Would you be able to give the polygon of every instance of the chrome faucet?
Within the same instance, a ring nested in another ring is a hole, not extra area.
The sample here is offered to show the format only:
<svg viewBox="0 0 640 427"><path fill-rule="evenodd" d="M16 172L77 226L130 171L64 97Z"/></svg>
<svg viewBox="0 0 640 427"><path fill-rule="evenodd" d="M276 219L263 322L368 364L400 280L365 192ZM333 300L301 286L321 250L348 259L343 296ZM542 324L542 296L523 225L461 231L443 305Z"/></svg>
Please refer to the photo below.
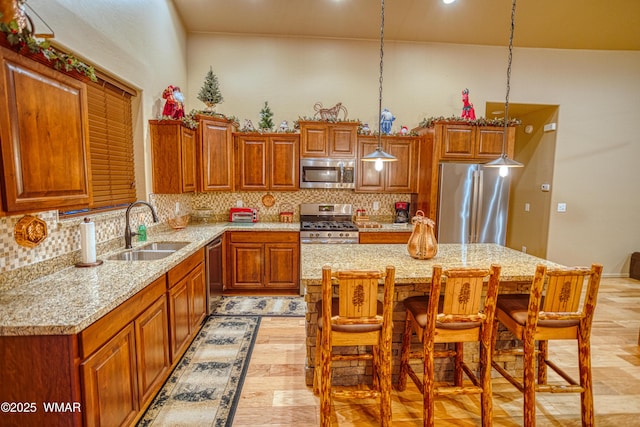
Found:
<svg viewBox="0 0 640 427"><path fill-rule="evenodd" d="M139 234L136 232L132 232L130 228L130 212L132 208L137 205L145 205L149 207L152 213L153 219L156 224L158 222L158 218L155 210L152 205L146 202L142 201L137 201L130 204L127 208L125 215L126 220L124 237L125 239L125 249L132 249L132 237Z"/></svg>

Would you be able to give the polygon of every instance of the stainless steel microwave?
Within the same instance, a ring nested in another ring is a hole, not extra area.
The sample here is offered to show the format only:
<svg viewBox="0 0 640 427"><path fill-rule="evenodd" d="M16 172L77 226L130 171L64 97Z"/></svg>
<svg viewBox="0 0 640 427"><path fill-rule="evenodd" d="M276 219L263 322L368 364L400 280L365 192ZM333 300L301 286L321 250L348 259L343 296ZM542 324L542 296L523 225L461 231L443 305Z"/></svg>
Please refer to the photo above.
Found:
<svg viewBox="0 0 640 427"><path fill-rule="evenodd" d="M355 173L356 159L322 159L302 158L300 161L300 188L351 189L355 188Z"/></svg>

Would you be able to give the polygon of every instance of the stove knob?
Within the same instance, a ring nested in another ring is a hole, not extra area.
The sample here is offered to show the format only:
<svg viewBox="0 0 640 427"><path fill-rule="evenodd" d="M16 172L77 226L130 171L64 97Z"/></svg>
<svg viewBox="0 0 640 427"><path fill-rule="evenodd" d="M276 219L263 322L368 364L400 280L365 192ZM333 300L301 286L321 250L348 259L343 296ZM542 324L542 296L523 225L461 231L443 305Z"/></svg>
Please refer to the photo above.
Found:
<svg viewBox="0 0 640 427"><path fill-rule="evenodd" d="M330 233L331 232L327 233L327 237L331 237L333 235Z"/></svg>
<svg viewBox="0 0 640 427"><path fill-rule="evenodd" d="M340 237L344 237L345 235L345 233L340 233L339 235ZM349 235L347 234L346 234L347 236Z"/></svg>

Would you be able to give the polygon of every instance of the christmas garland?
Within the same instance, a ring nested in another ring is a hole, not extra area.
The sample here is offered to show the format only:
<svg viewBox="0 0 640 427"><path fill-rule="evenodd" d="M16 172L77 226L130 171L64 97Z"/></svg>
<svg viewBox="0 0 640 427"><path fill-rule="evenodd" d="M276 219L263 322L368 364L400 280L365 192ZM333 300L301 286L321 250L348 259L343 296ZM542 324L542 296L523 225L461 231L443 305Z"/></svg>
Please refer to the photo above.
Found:
<svg viewBox="0 0 640 427"><path fill-rule="evenodd" d="M19 52L26 48L32 54L40 54L50 62L56 70L74 71L87 77L92 81L96 82L97 78L93 67L84 63L73 56L59 51L53 48L47 40L40 41L33 37L31 31L25 27L21 30L16 20L13 20L8 23L4 22L0 22L0 31L4 34L6 39L9 44L15 51ZM0 19L2 14L0 12Z"/></svg>
<svg viewBox="0 0 640 427"><path fill-rule="evenodd" d="M432 127L439 122L461 122L465 124L479 126L504 126L505 124L503 118L490 119L481 117L473 120L471 120L457 116L448 117L440 116L438 117L432 117L423 119L419 124L419 127ZM508 126L520 125L522 122L518 119L513 118L509 120Z"/></svg>

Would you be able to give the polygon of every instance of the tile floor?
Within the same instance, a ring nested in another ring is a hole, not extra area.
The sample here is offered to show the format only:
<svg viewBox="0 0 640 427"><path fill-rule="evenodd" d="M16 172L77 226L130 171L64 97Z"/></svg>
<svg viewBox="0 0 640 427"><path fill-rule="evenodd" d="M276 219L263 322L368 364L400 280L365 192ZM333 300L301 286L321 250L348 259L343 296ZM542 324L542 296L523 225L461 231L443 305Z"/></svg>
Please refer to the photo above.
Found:
<svg viewBox="0 0 640 427"><path fill-rule="evenodd" d="M319 400L305 384L304 368L305 360L305 341L304 318L273 318L265 317L262 321L250 365L234 420L233 427L256 426L319 426ZM640 425L640 347L637 342L640 325L640 281L631 279L602 279L592 337L592 361L595 395L594 395L597 426L623 426ZM537 398L537 426L581 426L579 395L539 394ZM462 398L439 398L436 404L437 426L479 426L479 398L466 396ZM522 426L522 398L515 388L501 378L494 379L494 426ZM359 426L378 425L376 401L355 401L349 402L334 400L333 426ZM402 394L394 390L392 398L393 426L422 426L421 396L409 380L410 386ZM572 366L576 366L575 345L567 343L551 344L551 351Z"/></svg>

